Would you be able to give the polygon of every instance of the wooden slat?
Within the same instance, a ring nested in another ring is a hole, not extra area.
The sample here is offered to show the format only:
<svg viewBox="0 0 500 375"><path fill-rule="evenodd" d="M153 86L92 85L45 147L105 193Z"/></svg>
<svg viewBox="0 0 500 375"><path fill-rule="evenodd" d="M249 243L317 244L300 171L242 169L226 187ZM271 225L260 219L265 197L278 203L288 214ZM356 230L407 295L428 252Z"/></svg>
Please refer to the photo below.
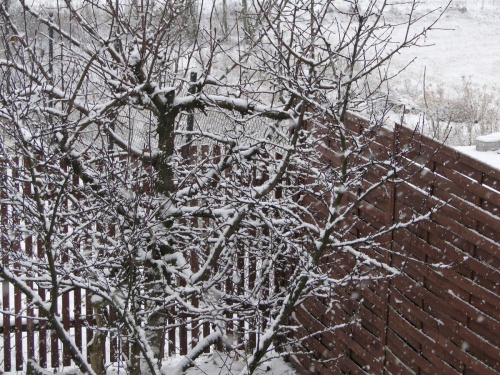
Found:
<svg viewBox="0 0 500 375"><path fill-rule="evenodd" d="M490 330L490 339L494 342L500 327L500 322L469 305L468 303L457 298L454 298L445 290L436 295L429 290L420 286L421 282L410 279L409 272L401 276L394 279L393 284L396 289L404 296L418 305L418 301L424 300L426 303L439 318L441 320L440 316L452 316L454 319L466 322L466 318L477 321L479 321Z"/></svg>
<svg viewBox="0 0 500 375"><path fill-rule="evenodd" d="M79 287L74 290L74 319L75 339L75 343L80 352L82 351L82 291Z"/></svg>
<svg viewBox="0 0 500 375"><path fill-rule="evenodd" d="M27 359L35 359L35 328L33 319L35 315L34 309L31 305L27 307L27 320L26 324L27 336L26 334L27 342ZM33 247L33 236L28 236L25 240L25 250L28 257L30 259L34 258ZM29 281L27 283L28 287L33 288L33 282ZM27 302L30 303L32 299L27 299Z"/></svg>
<svg viewBox="0 0 500 375"><path fill-rule="evenodd" d="M93 327L94 323L93 315L94 315L92 303L92 297L91 292L87 290L85 294L85 307L86 321L87 327ZM93 338L93 332L91 328L87 328L86 331L87 354L87 360L90 364L90 354L91 354L90 350L89 343L91 343Z"/></svg>
<svg viewBox="0 0 500 375"><path fill-rule="evenodd" d="M11 361L10 320L10 315L4 313L3 318L3 351L4 369L6 372L11 371L12 367ZM2 309L8 312L10 309L10 284L6 281L2 281ZM8 258L9 246L8 241L5 235L1 235L1 245L3 254L2 263L5 266L9 265L9 256ZM5 203L0 203L1 224L3 228L7 228L9 224L8 205ZM2 177L2 185L7 184L7 169L5 165L2 165L1 175ZM7 197L6 187L2 187L0 191L0 196L4 202Z"/></svg>
<svg viewBox="0 0 500 375"><path fill-rule="evenodd" d="M168 337L168 354L169 356L173 356L177 353L176 342L176 331L174 328L170 328L167 333ZM175 320L175 316L176 310L174 305L173 304L170 308L170 313L168 319L168 324L172 326L175 326L176 322Z"/></svg>
<svg viewBox="0 0 500 375"><path fill-rule="evenodd" d="M385 355L384 373L391 375L414 375L417 373L412 370L409 366L405 364L388 348L387 349Z"/></svg>
<svg viewBox="0 0 500 375"><path fill-rule="evenodd" d="M47 324L45 320L41 320L39 326L39 340L38 338L39 346L39 363L41 367L45 368L48 366L47 355L48 348L47 345ZM44 259L44 246L42 241L39 237L37 240L37 254L39 259ZM44 301L46 300L46 290L40 287L38 293L41 300ZM44 315L39 312L39 317Z"/></svg>
<svg viewBox="0 0 500 375"><path fill-rule="evenodd" d="M23 328L22 319L20 315L22 311L23 306L22 305L22 294L19 289L15 288L14 291L15 312L16 316L15 321L15 342L16 364L16 371L23 371L23 343L22 336Z"/></svg>
<svg viewBox="0 0 500 375"><path fill-rule="evenodd" d="M69 293L65 293L62 297L62 315L63 327L68 333L70 329L70 297ZM63 366L71 366L71 355L69 345L65 344L63 347Z"/></svg>
<svg viewBox="0 0 500 375"><path fill-rule="evenodd" d="M55 331L51 329L50 334L50 342L51 360L51 364L52 368L57 368L60 366L59 343L58 337ZM59 305L60 305L56 295L55 297L51 292L51 296L50 296L52 303L54 303L56 307L55 308L56 313L59 317L61 315L58 313Z"/></svg>
<svg viewBox="0 0 500 375"><path fill-rule="evenodd" d="M110 361L113 362L117 362L119 359L119 354L118 333L117 331L113 331L109 333L110 347ZM109 324L111 328L116 329L117 329L117 325L116 312L114 308L110 306L109 311ZM160 355L162 354L161 352Z"/></svg>
<svg viewBox="0 0 500 375"><path fill-rule="evenodd" d="M180 322L179 331L179 353L182 357L188 353L188 347L187 322L187 318L185 314L181 313L180 314L180 319L179 324ZM181 287L186 285L184 279L181 279L180 282Z"/></svg>

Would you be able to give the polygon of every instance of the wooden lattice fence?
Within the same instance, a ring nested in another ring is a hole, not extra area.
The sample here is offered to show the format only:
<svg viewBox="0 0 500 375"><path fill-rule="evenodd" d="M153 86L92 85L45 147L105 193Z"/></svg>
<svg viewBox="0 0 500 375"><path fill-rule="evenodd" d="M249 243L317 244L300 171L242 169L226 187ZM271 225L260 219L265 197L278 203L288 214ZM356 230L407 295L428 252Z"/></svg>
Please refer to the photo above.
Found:
<svg viewBox="0 0 500 375"><path fill-rule="evenodd" d="M392 252L385 252L374 247L373 253L379 260L401 269L400 275L388 280L360 285L343 291L345 303L333 305L327 299L309 299L296 315L306 334L325 331L302 343L298 350L315 354L294 357L290 360L306 374L500 374L500 170L482 163L430 139L399 126L393 132L383 129L364 157L376 158L397 150L404 151L399 161L405 168L399 174L407 182L378 190L367 198L355 215L362 220L352 220L355 224L351 231L353 238L379 231L383 227L417 214L422 214L442 200L448 204L432 215L430 220L421 222L406 229L399 229L379 240ZM351 116L345 124L348 129L356 133L369 124L364 120ZM349 272L353 262L346 258L344 266L331 271L334 277ZM328 333L327 328L354 320L359 323ZM335 145L329 143L324 153L326 158L332 157Z"/></svg>

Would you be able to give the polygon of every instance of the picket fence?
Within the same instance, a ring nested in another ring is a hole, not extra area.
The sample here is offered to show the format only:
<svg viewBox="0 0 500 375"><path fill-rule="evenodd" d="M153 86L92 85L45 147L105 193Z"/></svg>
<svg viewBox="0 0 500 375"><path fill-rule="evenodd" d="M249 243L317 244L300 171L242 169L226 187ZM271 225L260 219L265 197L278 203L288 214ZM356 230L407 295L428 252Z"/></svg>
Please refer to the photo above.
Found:
<svg viewBox="0 0 500 375"><path fill-rule="evenodd" d="M332 305L327 299L309 299L299 309L294 317L301 327L297 335L313 335L295 348L305 354L289 357L290 361L305 374L499 374L500 367L500 171L468 157L423 136L399 126L392 131L382 129L364 153L359 155L361 161L402 152L399 162L407 167L401 172L406 181L397 185L388 184L368 197L354 214L351 236L355 238L377 232L383 227L413 214L424 213L441 200L449 203L428 220L383 236L380 240L390 252L373 247L370 254L379 260L402 270L401 274L388 280L350 286L338 291L344 302ZM26 370L26 358L35 358L41 366L55 369L71 365L69 348L63 346L44 321L34 319L37 310L27 306L25 298L4 280L1 285L3 318L0 322L0 339L3 355L0 367L5 372ZM86 346L92 339L93 314L91 295L77 289L61 297L59 309L63 324L73 337L80 350L87 354ZM182 325L176 330L169 330L165 349L166 355L185 354L196 342L192 338L207 336L210 332L209 324L204 324L200 329ZM128 345L117 336L108 338L106 358L111 363L128 354ZM327 138L321 147L325 161L338 162L337 146ZM368 125L363 119L350 114L345 125L352 134L360 133ZM330 271L335 278L351 271L356 261L347 257ZM42 243L27 236L23 245L27 254L42 254ZM255 275L256 261L242 262L238 264L246 275ZM5 204L0 206L0 219L4 222L11 219ZM328 328L343 323L352 323L333 332ZM257 339L253 333L247 339L250 345ZM376 178L376 169L364 178ZM46 291L39 289L40 297L45 298ZM7 264L10 260L5 256L2 263ZM110 321L115 318L110 310Z"/></svg>

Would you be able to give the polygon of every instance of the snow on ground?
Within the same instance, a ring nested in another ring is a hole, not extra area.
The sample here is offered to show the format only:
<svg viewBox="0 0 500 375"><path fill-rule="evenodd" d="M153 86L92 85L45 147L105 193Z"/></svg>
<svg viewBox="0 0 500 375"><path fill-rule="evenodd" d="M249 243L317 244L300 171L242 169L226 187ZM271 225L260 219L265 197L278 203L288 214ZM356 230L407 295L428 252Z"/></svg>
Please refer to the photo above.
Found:
<svg viewBox="0 0 500 375"><path fill-rule="evenodd" d="M427 83L442 84L450 90L461 82L462 77L470 78L472 82L492 88L500 85L500 1L476 0L463 1L455 0L437 25L437 29L429 33L425 41L426 47L411 48L402 52L397 59L393 61L393 71L400 69L415 57L417 58L412 64L398 79L398 84L405 83L400 81L409 79L422 83L424 71L425 69ZM421 12L445 4L446 0L427 0Z"/></svg>
<svg viewBox="0 0 500 375"><path fill-rule="evenodd" d="M423 41L425 46L406 49L391 62L391 71L396 72L415 59L393 82L391 96L395 102L405 106L409 114L406 118L406 125L414 124L426 112L425 124L427 129L431 130L433 126L439 126L440 136L443 140L446 130L451 130L447 144L466 147L455 147L458 151L463 152L500 170L500 154L494 151L486 152L475 152L474 142L477 136L500 131L500 0L455 0L437 25L437 29L429 33ZM469 124L446 121L447 110L455 105L475 113L470 116L479 116L488 112L480 121L473 119ZM425 0L421 6L420 10L421 14L432 8L444 5L449 0ZM399 121L402 112L395 112L390 118L394 121ZM426 94L424 98L424 85Z"/></svg>
<svg viewBox="0 0 500 375"><path fill-rule="evenodd" d="M185 372L185 375L223 375L238 374L244 367L244 363L243 359L232 358L224 354L217 352L203 356L196 361L196 365ZM289 364L280 358L275 358L260 366L255 372L254 375L295 375L299 373ZM175 368L176 364L181 358L174 357L162 367L162 372L166 374L172 373L168 370Z"/></svg>
<svg viewBox="0 0 500 375"><path fill-rule="evenodd" d="M194 366L182 374L187 375L228 375L239 374L244 368L245 364L243 358L235 358L219 352L212 353L200 356L195 362ZM300 375L290 364L285 362L282 358L273 358L261 365L254 373L254 375ZM182 357L176 356L168 359L164 362L161 370L163 374L172 374ZM81 373L76 369L67 369L61 372L54 373L47 370L40 370L45 375L76 375ZM107 375L113 375L126 374L126 371L112 366L107 367ZM10 375L17 374L16 372L9 372L4 375Z"/></svg>

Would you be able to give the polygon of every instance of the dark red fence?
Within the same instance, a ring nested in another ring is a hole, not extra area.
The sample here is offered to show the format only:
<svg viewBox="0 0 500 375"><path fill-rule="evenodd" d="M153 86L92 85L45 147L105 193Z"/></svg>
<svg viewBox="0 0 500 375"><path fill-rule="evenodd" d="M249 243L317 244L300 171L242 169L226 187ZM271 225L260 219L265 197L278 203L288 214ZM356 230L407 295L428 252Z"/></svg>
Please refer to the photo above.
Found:
<svg viewBox="0 0 500 375"><path fill-rule="evenodd" d="M355 214L351 235L356 238L373 233L394 222L404 221L444 201L448 204L432 215L430 220L385 235L377 240L385 245L366 250L378 259L401 270L401 274L391 279L359 285L337 291L342 302L333 304L329 299L309 299L295 315L302 335L313 334L312 338L304 341L298 349L313 354L292 357L291 361L303 372L309 374L498 374L500 370L500 171L402 127L397 127L395 132L382 130L377 138L360 158L370 158L402 151L399 162L405 168L397 173L405 182L397 184L389 183L366 198ZM69 353L42 320L33 319L38 313L18 291L4 281L2 285L2 310L11 314L4 314L0 329L3 358L0 367L5 371L26 370L26 358L37 358L41 365L56 368L70 364ZM60 299L59 311L63 321L79 348L86 352L86 344L92 340L93 313L90 293L76 289ZM165 351L169 354L185 354L197 339L211 333L208 323L196 328L181 324L178 329L169 330ZM113 362L130 349L118 336L109 336L107 359ZM246 277L255 278L256 260L247 260L247 268L242 256L234 266L244 270ZM29 237L23 240L24 251L32 254L43 253L40 242ZM344 275L351 271L354 262L348 256L342 265L336 263L331 275ZM345 124L353 133L360 133L368 124L352 115ZM325 140L324 157L335 159L335 145ZM13 219L4 203L0 208L2 223ZM243 330L242 321L236 321L233 328L236 338ZM378 178L376 168L363 177L367 180ZM328 328L345 323L345 327L332 331ZM226 288L242 288L229 282ZM252 333L247 339L254 342L256 334ZM1 260L5 265L12 260L5 257ZM210 151L206 147L201 149L201 155ZM47 291L39 289L42 299Z"/></svg>
<svg viewBox="0 0 500 375"><path fill-rule="evenodd" d="M42 314L37 307L32 307L23 293L8 282L0 280L0 290L2 294L0 305L2 316L0 320L0 373L15 371L27 371L27 359L35 359L40 366L57 370L72 364L69 348L61 342L43 318L38 319ZM90 360L90 344L98 327L91 291L75 288L71 292L63 294L57 298L57 313L79 350ZM186 355L201 339L210 335L213 331L209 322L200 322L183 313L180 306L171 306L168 321L168 329L162 351L165 356ZM42 241L33 236L19 237L9 243L7 239L8 235L3 235L1 244L4 256L1 260L2 264L17 268L15 253L25 252L29 259L43 261L45 254ZM228 312L226 318L227 332L232 335L234 344L242 344L247 347L254 347L259 338L260 332L258 328L263 322L257 316L249 317L240 317ZM107 364L125 361L132 352L133 346L127 334L111 328L107 333L104 357ZM248 281L248 287L252 288L262 271L257 258L246 251L243 245L233 266L235 271ZM18 227L20 223L19 214L15 212L16 208L6 204L7 194L0 180L0 219L3 228ZM193 162L210 159L218 161L221 150L216 146L192 146L189 151L182 149L183 156ZM13 165L0 164L0 174L2 178L18 177ZM186 219L185 225L194 228L209 227L208 219ZM33 193L29 182L15 182L19 192L28 197ZM231 280L226 280L224 289L243 293L243 283L235 283ZM114 233L114 226L97 223L95 228L98 233ZM195 271L199 265L195 252L185 255ZM51 291L38 286L38 293L42 300L47 301ZM109 323L108 327L114 327L115 312L106 306ZM267 275L268 286L276 288L280 278ZM81 182L76 176L72 182L76 186L80 186ZM20 166L23 161L14 158L14 165ZM265 176L255 178L255 183L260 183ZM195 307L199 302L194 298L192 302ZM81 243L82 248L91 245ZM29 282L30 287L34 286L33 282Z"/></svg>
<svg viewBox="0 0 500 375"><path fill-rule="evenodd" d="M399 184L387 184L386 189L379 189L368 197L356 213L357 219L351 233L353 238L377 232L386 225L411 218L413 214L423 214L441 201L448 203L437 212L432 214L431 219L394 232L380 239L391 252L385 252L375 247L373 253L380 260L401 270L401 274L388 280L359 285L339 292L344 297L343 302L332 306L331 301L323 299L309 299L295 316L303 326L302 334L314 334L313 338L304 341L298 349L311 355L294 356L291 361L306 374L500 374L500 171L402 127L397 127L395 132L383 130L370 146L371 157L386 155L394 151L404 151L398 162L405 168L397 176L407 180ZM351 115L347 122L346 127L356 133L369 124ZM331 270L333 278L351 271L352 262L346 258L344 266ZM327 328L352 321L347 327L330 332ZM332 154L325 151L325 157Z"/></svg>

